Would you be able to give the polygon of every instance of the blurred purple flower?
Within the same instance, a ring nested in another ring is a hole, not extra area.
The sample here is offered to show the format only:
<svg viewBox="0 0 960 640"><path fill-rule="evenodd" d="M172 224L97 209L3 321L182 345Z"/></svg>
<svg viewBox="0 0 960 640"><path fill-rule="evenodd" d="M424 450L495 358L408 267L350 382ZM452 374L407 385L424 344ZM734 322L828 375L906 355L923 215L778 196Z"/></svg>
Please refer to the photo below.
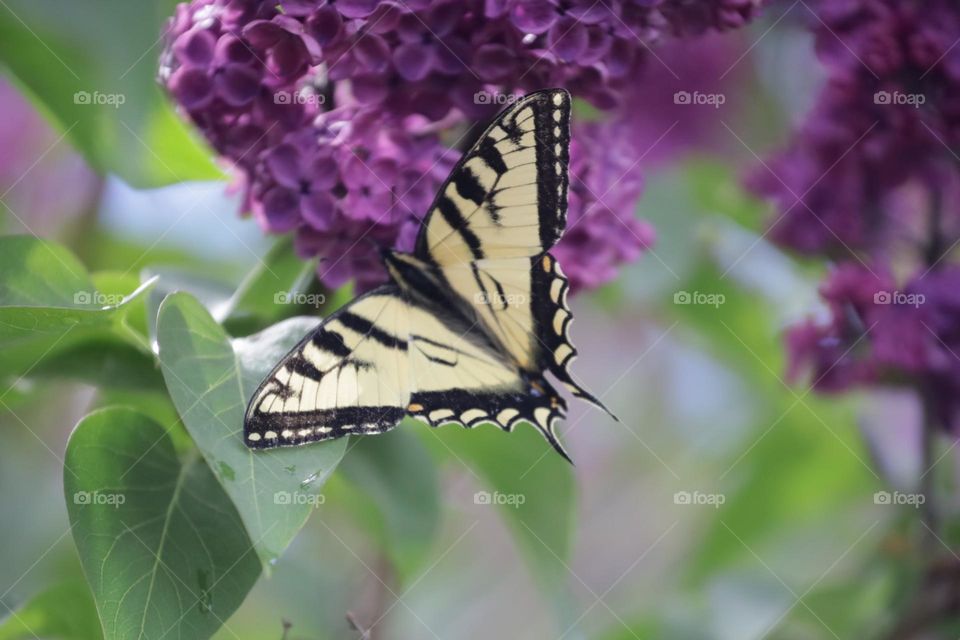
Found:
<svg viewBox="0 0 960 640"><path fill-rule="evenodd" d="M572 183L568 234L557 248L576 288L596 286L613 278L620 264L636 259L653 240L653 229L633 216L642 187L636 158L641 155L638 112L625 107L651 44L665 36L696 35L738 27L757 14L761 0L614 0L598 3L587 0L281 0L278 4L249 0L195 0L179 5L170 23L160 76L173 97L224 158L236 166L246 207L268 232L294 232L301 255L323 257L317 270L325 283L334 287L353 277L363 288L382 279L378 247L411 248L419 221L458 153L444 146L497 111L500 97L560 85L609 113L607 120L575 131L571 160Z"/></svg>
<svg viewBox="0 0 960 640"><path fill-rule="evenodd" d="M836 392L860 384L910 384L937 399L936 416L944 426L958 428L960 375L960 269L948 254L960 239L960 174L953 149L960 140L960 53L953 50L960 30L960 6L944 0L923 3L882 0L819 1L812 4L817 54L830 74L815 106L786 149L757 169L747 182L755 192L770 199L778 210L770 234L779 244L807 255L823 256L838 262L820 290L830 309L827 322L808 321L789 330L787 337L791 376L805 369L811 370L816 389Z"/></svg>
<svg viewBox="0 0 960 640"><path fill-rule="evenodd" d="M55 235L61 232L70 218L81 215L92 205L99 190L100 180L79 155L73 151L68 142L51 127L25 97L13 85L0 78L0 110L4 115L0 125L0 148L5 150L0 156L0 193L2 197L2 219L10 225L4 229L6 233L28 233L40 235Z"/></svg>

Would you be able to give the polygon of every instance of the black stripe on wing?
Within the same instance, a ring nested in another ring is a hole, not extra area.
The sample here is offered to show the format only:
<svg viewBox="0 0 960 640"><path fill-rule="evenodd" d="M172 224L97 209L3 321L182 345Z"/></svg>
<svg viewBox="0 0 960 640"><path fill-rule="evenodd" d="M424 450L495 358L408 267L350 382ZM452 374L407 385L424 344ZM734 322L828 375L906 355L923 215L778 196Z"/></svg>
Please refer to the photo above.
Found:
<svg viewBox="0 0 960 640"><path fill-rule="evenodd" d="M518 423L527 422L534 426L560 455L572 464L572 460L560 443L556 430L559 421L565 417L567 408L565 401L543 377L527 380L526 388L518 392L476 391L471 392L459 389L425 392L415 392L407 409L411 416L433 427L438 427L447 424L460 424L465 427L472 428L483 423L495 424L510 433Z"/></svg>
<svg viewBox="0 0 960 640"><path fill-rule="evenodd" d="M538 200L541 246L545 251L553 246L560 238L566 228L567 202L567 193L569 177L569 139L570 99L569 94L565 92L549 92L547 99L551 106L534 110L537 123L535 131L537 164Z"/></svg>
<svg viewBox="0 0 960 640"><path fill-rule="evenodd" d="M248 447L255 449L265 449L283 446L293 446L334 439L350 435L373 435L386 432L395 427L406 414L405 408L388 406L378 407L366 407L348 406L332 409L284 414L279 420L270 414L256 412L247 416L244 427L245 441ZM264 435L269 433L277 434L269 439ZM261 437L250 439L251 434L257 434Z"/></svg>

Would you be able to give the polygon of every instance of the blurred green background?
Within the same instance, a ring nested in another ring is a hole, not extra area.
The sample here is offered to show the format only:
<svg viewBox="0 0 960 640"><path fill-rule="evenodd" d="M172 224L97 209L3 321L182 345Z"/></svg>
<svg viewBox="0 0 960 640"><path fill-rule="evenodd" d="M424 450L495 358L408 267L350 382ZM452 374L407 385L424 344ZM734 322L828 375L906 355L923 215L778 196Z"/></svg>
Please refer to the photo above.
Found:
<svg viewBox="0 0 960 640"><path fill-rule="evenodd" d="M816 283L823 267L797 262L763 240L769 212L738 186L742 173L783 140L819 79L809 40L797 23L770 19L724 41L735 68L723 90L731 97L724 109L697 115L709 125L693 144L643 163L647 188L637 214L654 222L659 242L611 286L573 299L578 374L624 421L620 424L577 402L561 431L578 466L569 470L531 429L508 435L487 426L472 432L413 423L384 436L355 443L323 487L309 520L214 637L312 639L358 637L347 615L378 638L665 638L698 639L880 637L918 581L916 513L911 507L877 504L875 491L911 490L920 459L908 405L889 393L826 399L785 383L781 330L788 322L817 311ZM319 291L284 241L262 237L254 222L239 218L224 175L154 84L160 27L173 2L5 0L0 8L0 149L0 221L4 233L25 236L0 248L2 365L0 479L0 638L99 637L95 611L83 579L64 494L64 458L73 425L97 406L129 405L170 434L171 452L191 447L168 390L177 365L156 363L157 310L166 293L187 292L164 303L171 316L169 331L200 332L206 341L178 362L204 382L201 355L232 357L227 336L246 337L286 317L330 312L350 293L329 294L322 309L273 304L276 291ZM66 293L87 289L113 304L156 275L160 279L110 318L85 317ZM124 95L123 105L76 103L77 91ZM483 505L483 491L523 496L523 504ZM683 292L708 294L716 304L677 304ZM938 482L951 482L953 453L937 465ZM109 426L90 424L90 434L111 435ZM44 314L22 310L45 305L61 310ZM61 342L58 327L80 326ZM289 340L307 324L288 324Z"/></svg>

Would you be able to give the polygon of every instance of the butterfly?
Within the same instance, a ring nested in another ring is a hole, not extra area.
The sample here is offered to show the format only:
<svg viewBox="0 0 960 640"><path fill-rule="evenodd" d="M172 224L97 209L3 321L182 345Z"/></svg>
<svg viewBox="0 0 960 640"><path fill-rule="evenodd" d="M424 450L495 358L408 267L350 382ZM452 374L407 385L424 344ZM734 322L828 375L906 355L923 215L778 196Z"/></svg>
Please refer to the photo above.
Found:
<svg viewBox="0 0 960 640"><path fill-rule="evenodd" d="M244 439L249 448L260 449L387 432L408 415L435 427L454 422L469 427L492 422L509 432L521 421L532 424L564 459L571 460L557 437L556 425L566 414L566 403L544 375L549 372L575 396L594 404L616 418L598 399L574 381L568 366L578 353L567 336L572 317L566 300L569 285L550 249L560 238L566 226L571 99L566 90L556 89L526 94L501 113L460 160L441 187L420 228L412 254L386 250L382 256L390 281L334 312L285 356L255 391L245 414Z"/></svg>

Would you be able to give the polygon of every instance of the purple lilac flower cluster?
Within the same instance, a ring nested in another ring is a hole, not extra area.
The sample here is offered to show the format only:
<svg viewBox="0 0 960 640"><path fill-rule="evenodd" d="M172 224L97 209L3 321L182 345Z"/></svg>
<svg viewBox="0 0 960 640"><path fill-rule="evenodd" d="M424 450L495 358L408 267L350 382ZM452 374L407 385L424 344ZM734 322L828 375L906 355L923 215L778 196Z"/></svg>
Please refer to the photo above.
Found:
<svg viewBox="0 0 960 640"><path fill-rule="evenodd" d="M786 149L747 181L756 192L771 199L780 209L770 231L777 243L806 255L826 257L833 265L820 291L830 310L827 322L810 320L790 329L787 336L791 376L812 369L815 389L838 392L859 384L910 383L943 399L935 410L942 425L960 428L960 267L950 255L960 237L960 165L953 150L960 141L960 50L954 46L960 35L960 6L945 0L844 0L840 2L822 0L811 5L816 14L812 23L818 55L830 74L817 103Z"/></svg>
<svg viewBox="0 0 960 640"><path fill-rule="evenodd" d="M687 36L739 27L757 15L760 0L277 0L195 0L178 6L169 26L167 47L161 65L161 81L219 154L237 168L245 193L244 207L270 232L293 232L302 256L323 256L318 271L324 283L335 287L353 278L363 289L383 279L378 257L380 247L410 248L420 218L474 126L490 118L513 95L550 86L563 86L602 110L621 112L605 123L576 128L571 164L573 176L569 234L560 245L574 287L596 286L614 277L618 264L635 259L653 238L650 228L632 217L641 184L629 159L640 152L624 143L638 115L624 107L624 97L653 42L664 36ZM617 143L613 154L599 139Z"/></svg>

